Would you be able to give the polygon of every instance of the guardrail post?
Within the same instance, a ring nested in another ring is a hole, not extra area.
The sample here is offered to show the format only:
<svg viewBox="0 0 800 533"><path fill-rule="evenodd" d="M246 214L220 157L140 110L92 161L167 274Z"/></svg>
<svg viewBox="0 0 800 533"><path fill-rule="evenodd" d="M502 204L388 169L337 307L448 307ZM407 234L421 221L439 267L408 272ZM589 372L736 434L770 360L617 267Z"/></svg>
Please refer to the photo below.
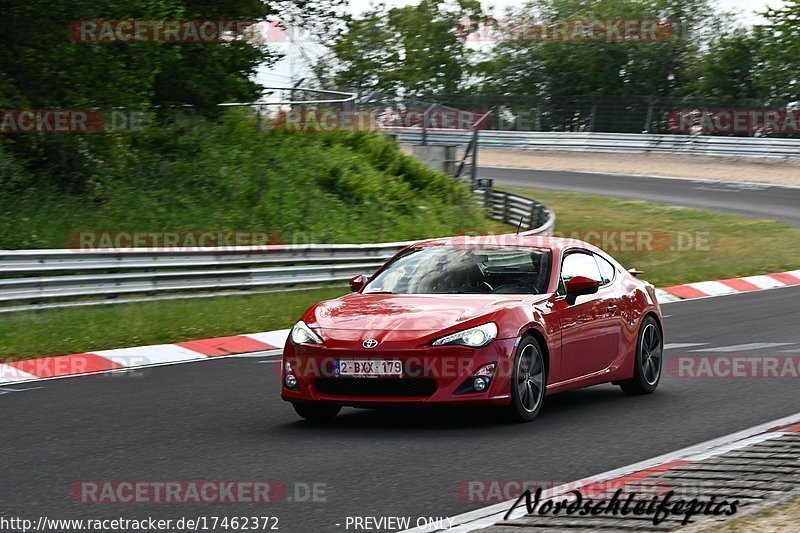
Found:
<svg viewBox="0 0 800 533"><path fill-rule="evenodd" d="M534 203L531 208L529 215L529 225L528 229L531 230L538 227L538 221L540 209L539 205Z"/></svg>
<svg viewBox="0 0 800 533"><path fill-rule="evenodd" d="M650 97L648 109L646 117L646 124L645 122L643 133L648 134L650 133L651 126L654 109L654 99Z"/></svg>
<svg viewBox="0 0 800 533"><path fill-rule="evenodd" d="M477 128L473 127L472 149L471 156L471 185L473 191L477 188L477 162L478 140L478 132Z"/></svg>
<svg viewBox="0 0 800 533"><path fill-rule="evenodd" d="M502 223L509 223L509 194L504 192L503 195Z"/></svg>
<svg viewBox="0 0 800 533"><path fill-rule="evenodd" d="M428 109L424 112L423 116L422 135L422 145L425 146L427 145L427 137L428 117L428 113L429 109Z"/></svg>

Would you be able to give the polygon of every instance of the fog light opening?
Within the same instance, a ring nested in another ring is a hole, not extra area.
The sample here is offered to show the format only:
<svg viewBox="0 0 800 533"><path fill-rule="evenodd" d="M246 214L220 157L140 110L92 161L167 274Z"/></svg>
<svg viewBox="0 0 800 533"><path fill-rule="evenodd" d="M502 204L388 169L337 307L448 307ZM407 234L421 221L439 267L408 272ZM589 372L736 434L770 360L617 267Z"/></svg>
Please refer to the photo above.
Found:
<svg viewBox="0 0 800 533"><path fill-rule="evenodd" d="M473 394L487 392L490 386L498 363L492 363L486 364L477 369L471 376L467 378L455 392L455 394Z"/></svg>
<svg viewBox="0 0 800 533"><path fill-rule="evenodd" d="M299 390L297 379L293 373L293 369L291 365L288 361L285 361L284 369L285 373L284 378L284 386L289 389L295 390Z"/></svg>
<svg viewBox="0 0 800 533"><path fill-rule="evenodd" d="M474 373L473 375L477 377L487 377L491 379L495 371L496 365L492 363L483 366Z"/></svg>

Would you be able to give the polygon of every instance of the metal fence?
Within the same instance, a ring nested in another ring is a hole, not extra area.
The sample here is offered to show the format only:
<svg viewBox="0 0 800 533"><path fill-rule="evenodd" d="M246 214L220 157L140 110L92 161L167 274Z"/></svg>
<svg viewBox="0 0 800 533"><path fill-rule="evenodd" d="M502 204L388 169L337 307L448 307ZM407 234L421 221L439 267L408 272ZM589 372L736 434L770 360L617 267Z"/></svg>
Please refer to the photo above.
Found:
<svg viewBox="0 0 800 533"><path fill-rule="evenodd" d="M483 191L485 206L491 218L520 228L526 234L548 236L553 234L556 218L555 213L547 207L534 200L502 191L492 190Z"/></svg>
<svg viewBox="0 0 800 533"><path fill-rule="evenodd" d="M322 244L190 250L107 251L38 250L0 251L0 313L40 308L123 302L136 295L148 295L163 298L176 298L199 295L229 295L289 288L313 288L324 284L339 283L356 275L373 272L394 254L412 242L373 244ZM485 191L478 194L493 219L515 225L522 221L521 227L536 235L552 234L555 216L548 208L530 199L497 191Z"/></svg>
<svg viewBox="0 0 800 533"><path fill-rule="evenodd" d="M490 109L494 110L489 128L497 130L575 132L674 134L686 133L681 128L677 128L674 119L677 114L688 112L740 111L753 112L763 115L757 121L748 120L745 128L736 128L738 136L751 136L765 124L763 114L776 111L780 113L794 112L796 118L800 105L798 101L745 99L736 100L696 97L632 96L564 96L540 97L530 94L471 94L447 95L441 94L430 97L435 101L448 106L464 110L470 110L479 114ZM773 137L800 137L795 121L787 123L781 120L786 129L768 133ZM397 100L384 96L383 101L390 105L396 105Z"/></svg>
<svg viewBox="0 0 800 533"><path fill-rule="evenodd" d="M535 150L581 151L619 153L662 153L692 155L759 157L800 158L800 139L704 136L698 135L664 135L556 132L530 132L483 130L478 135L479 146L486 148L509 148ZM426 136L427 144L462 144L470 141L470 135L467 131L447 129L429 129ZM422 142L422 132L417 128L386 128L385 132L395 137L399 142L417 144Z"/></svg>

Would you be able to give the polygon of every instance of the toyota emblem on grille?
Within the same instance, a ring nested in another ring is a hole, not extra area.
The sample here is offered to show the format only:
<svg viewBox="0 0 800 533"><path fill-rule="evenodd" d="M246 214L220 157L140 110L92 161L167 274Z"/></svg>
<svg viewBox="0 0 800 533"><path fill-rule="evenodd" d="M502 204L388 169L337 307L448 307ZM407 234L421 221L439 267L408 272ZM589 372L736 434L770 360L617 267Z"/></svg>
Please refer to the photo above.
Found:
<svg viewBox="0 0 800 533"><path fill-rule="evenodd" d="M374 339L365 339L362 344L364 348L369 349L376 347L378 345L378 341Z"/></svg>

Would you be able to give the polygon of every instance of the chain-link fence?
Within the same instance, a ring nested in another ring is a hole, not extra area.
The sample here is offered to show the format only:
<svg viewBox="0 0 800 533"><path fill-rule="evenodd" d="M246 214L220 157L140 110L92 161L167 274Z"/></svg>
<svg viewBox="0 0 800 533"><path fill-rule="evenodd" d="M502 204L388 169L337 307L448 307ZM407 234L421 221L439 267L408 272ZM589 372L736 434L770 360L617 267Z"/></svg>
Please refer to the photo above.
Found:
<svg viewBox="0 0 800 533"><path fill-rule="evenodd" d="M684 98L644 96L633 97L593 96L569 96L545 98L522 94L514 95L433 95L425 103L374 94L360 99L354 104L357 108L381 107L402 109L412 107L423 108L433 102L479 115L493 109L490 121L483 125L483 129L510 131L583 132L721 135L737 136L800 137L800 102L752 100L721 100L691 97Z"/></svg>

